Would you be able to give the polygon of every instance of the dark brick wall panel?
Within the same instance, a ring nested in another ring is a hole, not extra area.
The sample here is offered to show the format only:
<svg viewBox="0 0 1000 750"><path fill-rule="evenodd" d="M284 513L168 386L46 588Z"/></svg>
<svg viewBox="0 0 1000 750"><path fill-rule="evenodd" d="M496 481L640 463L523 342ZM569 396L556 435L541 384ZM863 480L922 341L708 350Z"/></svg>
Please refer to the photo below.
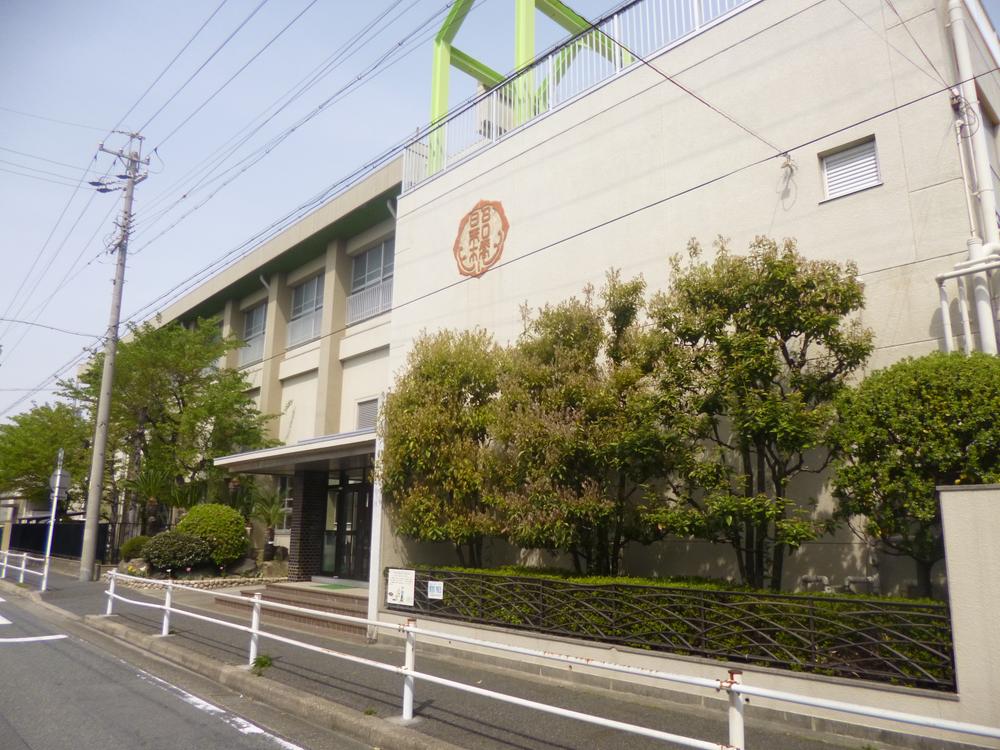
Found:
<svg viewBox="0 0 1000 750"><path fill-rule="evenodd" d="M328 486L328 472L299 470L295 473L292 484L292 517L289 556L289 581L307 581L321 572L324 527Z"/></svg>

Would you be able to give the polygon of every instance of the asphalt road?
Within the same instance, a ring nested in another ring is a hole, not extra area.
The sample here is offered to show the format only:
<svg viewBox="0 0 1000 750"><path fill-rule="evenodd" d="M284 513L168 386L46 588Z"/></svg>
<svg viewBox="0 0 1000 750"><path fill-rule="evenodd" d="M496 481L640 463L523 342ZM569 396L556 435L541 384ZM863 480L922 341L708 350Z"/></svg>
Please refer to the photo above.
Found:
<svg viewBox="0 0 1000 750"><path fill-rule="evenodd" d="M70 622L50 620L30 604L0 600L0 747L4 750L192 750L362 750L365 745L298 722L290 722L263 705L251 703L220 686L166 664L132 664L143 660L113 642L95 643L91 635L85 641ZM280 727L277 731L264 728L264 723Z"/></svg>

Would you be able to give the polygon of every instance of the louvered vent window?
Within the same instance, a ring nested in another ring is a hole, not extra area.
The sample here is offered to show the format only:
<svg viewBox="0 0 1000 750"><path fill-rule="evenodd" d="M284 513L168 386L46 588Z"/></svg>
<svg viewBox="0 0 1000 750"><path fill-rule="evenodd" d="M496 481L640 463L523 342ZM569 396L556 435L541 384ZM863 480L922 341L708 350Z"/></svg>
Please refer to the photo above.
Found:
<svg viewBox="0 0 1000 750"><path fill-rule="evenodd" d="M358 402L358 407L357 430L363 430L374 429L376 425L378 413L378 398L366 401Z"/></svg>
<svg viewBox="0 0 1000 750"><path fill-rule="evenodd" d="M871 139L865 142L827 155L822 157L827 199L835 198L882 184L877 156L875 140Z"/></svg>

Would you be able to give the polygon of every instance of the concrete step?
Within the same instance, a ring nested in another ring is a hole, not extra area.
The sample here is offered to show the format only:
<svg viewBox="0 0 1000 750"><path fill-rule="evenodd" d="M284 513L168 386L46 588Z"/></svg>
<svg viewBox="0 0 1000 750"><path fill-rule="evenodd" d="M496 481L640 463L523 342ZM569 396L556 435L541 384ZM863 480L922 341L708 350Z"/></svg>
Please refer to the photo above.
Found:
<svg viewBox="0 0 1000 750"><path fill-rule="evenodd" d="M243 601L216 597L216 605L225 609L247 613L248 618L252 608L252 599L255 593L261 593L261 600L354 617L365 617L367 613L367 598L319 589L309 589L278 584L269 584L263 589L242 590ZM262 624L284 624L324 632L365 636L366 628L362 625L326 619L320 616L297 612L292 612L263 607L261 615Z"/></svg>

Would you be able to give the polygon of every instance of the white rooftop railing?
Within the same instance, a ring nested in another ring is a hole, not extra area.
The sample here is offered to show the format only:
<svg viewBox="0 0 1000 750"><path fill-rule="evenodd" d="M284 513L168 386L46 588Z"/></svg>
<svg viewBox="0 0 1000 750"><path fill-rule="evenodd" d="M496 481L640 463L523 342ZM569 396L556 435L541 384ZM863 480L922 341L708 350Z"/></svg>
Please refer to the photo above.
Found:
<svg viewBox="0 0 1000 750"><path fill-rule="evenodd" d="M636 0L613 11L595 23L593 28L574 37L488 91L461 106L425 130L404 148L403 193L497 142L513 131L554 109L562 106L644 60L724 20L733 13L760 0Z"/></svg>
<svg viewBox="0 0 1000 750"><path fill-rule="evenodd" d="M715 679L677 674L549 651L505 644L417 626L413 618L400 623L336 614L320 610L266 601L257 593L251 598L192 587L173 582L129 576L112 571L108 576L106 616L113 614L115 601L163 611L161 635L169 635L171 614L180 615L249 634L248 663L251 667L257 658L261 638L400 675L403 679L402 720L412 720L416 681L421 680L500 701L609 728L703 750L746 750L745 727L746 696L756 696L777 701L973 736L1000 739L1000 728L991 727L818 698L746 685L739 670L729 670L727 678ZM729 739L727 744L701 740L530 700L416 670L416 645L418 636L445 642L460 643L503 653L509 653L610 672L639 676L671 684L710 689L727 694ZM334 650L261 629L261 614L264 609L292 612L318 618L398 632L405 637L403 664L398 666ZM177 589L246 603L252 608L249 626L174 607L172 597ZM160 585L165 591L164 604L126 598L116 591L118 580Z"/></svg>

